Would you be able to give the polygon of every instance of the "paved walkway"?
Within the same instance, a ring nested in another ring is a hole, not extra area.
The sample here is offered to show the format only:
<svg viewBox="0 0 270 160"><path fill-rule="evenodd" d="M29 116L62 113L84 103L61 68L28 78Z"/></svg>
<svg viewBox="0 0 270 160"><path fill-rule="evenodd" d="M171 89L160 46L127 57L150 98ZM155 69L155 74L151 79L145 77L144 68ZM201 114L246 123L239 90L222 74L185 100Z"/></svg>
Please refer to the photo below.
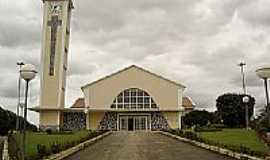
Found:
<svg viewBox="0 0 270 160"><path fill-rule="evenodd" d="M189 144L184 143L157 133L149 132L114 132L113 134L96 143L81 151L67 158L66 160L122 160L225 160L234 160L231 158L225 157L221 155L193 146Z"/></svg>

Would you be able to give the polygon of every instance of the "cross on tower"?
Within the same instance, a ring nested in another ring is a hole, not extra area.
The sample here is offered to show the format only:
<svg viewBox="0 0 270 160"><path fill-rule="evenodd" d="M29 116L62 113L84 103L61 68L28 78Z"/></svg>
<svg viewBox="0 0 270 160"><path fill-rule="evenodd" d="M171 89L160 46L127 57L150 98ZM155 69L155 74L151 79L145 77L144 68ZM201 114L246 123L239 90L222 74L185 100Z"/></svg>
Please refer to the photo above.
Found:
<svg viewBox="0 0 270 160"><path fill-rule="evenodd" d="M52 27L51 28L51 36L50 53L50 62L49 75L54 75L54 70L55 56L56 42L57 34L57 30L58 26L61 26L62 24L62 20L60 20L59 21L58 16L52 16L51 21L48 21L48 26Z"/></svg>

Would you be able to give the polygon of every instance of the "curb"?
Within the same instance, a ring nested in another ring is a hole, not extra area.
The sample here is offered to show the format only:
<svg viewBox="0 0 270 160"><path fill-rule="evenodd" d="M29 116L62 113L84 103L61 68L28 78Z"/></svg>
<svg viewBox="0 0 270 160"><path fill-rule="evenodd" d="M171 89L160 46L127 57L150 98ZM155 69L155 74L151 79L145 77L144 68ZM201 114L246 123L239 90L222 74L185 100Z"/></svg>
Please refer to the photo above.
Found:
<svg viewBox="0 0 270 160"><path fill-rule="evenodd" d="M191 144L208 150L213 151L220 154L228 156L234 158L239 159L256 160L264 160L264 159L252 156L245 154L232 151L231 150L219 147L210 145L196 141L185 138L175 135L172 134L167 132L159 131L157 132L159 133L166 136L182 141L186 143L190 143Z"/></svg>
<svg viewBox="0 0 270 160"><path fill-rule="evenodd" d="M100 140L109 135L113 132L112 131L108 131L110 132L107 132L103 134L91 139L81 143L73 147L56 154L55 154L43 159L44 160L61 160L81 150L82 150L87 147L91 145L92 144L93 144L99 140Z"/></svg>

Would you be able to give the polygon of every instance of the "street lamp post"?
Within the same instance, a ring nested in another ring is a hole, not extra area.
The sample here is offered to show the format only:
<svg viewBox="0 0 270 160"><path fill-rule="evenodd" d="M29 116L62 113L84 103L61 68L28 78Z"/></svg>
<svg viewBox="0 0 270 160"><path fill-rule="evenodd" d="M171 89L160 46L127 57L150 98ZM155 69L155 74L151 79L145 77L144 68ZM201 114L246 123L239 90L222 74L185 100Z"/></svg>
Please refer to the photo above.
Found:
<svg viewBox="0 0 270 160"><path fill-rule="evenodd" d="M21 101L20 103L21 89L21 77L19 74L18 85L18 99L17 110L16 125L16 131L19 131L20 125L20 120L19 118L20 114L18 113L20 113L19 109L20 111ZM22 62L18 62L16 63L19 67L19 70L21 70L21 67L25 64Z"/></svg>
<svg viewBox="0 0 270 160"><path fill-rule="evenodd" d="M248 104L250 100L249 96L245 95L242 100L245 105L245 114L246 128L248 131L249 127L249 117L248 108Z"/></svg>
<svg viewBox="0 0 270 160"><path fill-rule="evenodd" d="M270 77L270 67L263 67L258 69L257 68L256 73L258 76L259 77L264 80L265 91L266 95L266 109L268 117L268 124L270 128L270 110L269 99L268 84L268 80Z"/></svg>
<svg viewBox="0 0 270 160"><path fill-rule="evenodd" d="M245 77L244 66L246 66L246 63L242 62L241 62L237 65L240 66L242 78L242 84L244 96L242 100L245 105L245 117L246 125L246 129L248 129L249 123L248 107L249 97L247 95L246 84Z"/></svg>
<svg viewBox="0 0 270 160"><path fill-rule="evenodd" d="M242 62L241 62L237 65L240 66L242 77L242 85L244 94L246 95L247 90L246 92L246 86L245 77L244 66L246 66L246 63Z"/></svg>
<svg viewBox="0 0 270 160"><path fill-rule="evenodd" d="M21 78L25 80L26 81L25 98L24 109L24 113L23 130L23 135L22 152L22 159L24 160L25 158L26 141L26 131L27 115L27 102L28 94L29 82L33 79L34 79L37 72L34 65L30 64L26 64L22 66L20 70L20 74Z"/></svg>

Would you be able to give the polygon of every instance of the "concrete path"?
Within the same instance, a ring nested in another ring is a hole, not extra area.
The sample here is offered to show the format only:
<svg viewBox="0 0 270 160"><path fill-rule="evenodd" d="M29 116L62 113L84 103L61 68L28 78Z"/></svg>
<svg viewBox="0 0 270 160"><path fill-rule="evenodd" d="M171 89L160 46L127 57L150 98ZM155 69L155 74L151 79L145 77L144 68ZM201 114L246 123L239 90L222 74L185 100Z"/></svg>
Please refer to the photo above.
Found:
<svg viewBox="0 0 270 160"><path fill-rule="evenodd" d="M231 158L225 157L221 155L184 143L157 133L149 132L114 132L113 134L96 143L85 149L67 158L66 160L225 160L234 160Z"/></svg>

